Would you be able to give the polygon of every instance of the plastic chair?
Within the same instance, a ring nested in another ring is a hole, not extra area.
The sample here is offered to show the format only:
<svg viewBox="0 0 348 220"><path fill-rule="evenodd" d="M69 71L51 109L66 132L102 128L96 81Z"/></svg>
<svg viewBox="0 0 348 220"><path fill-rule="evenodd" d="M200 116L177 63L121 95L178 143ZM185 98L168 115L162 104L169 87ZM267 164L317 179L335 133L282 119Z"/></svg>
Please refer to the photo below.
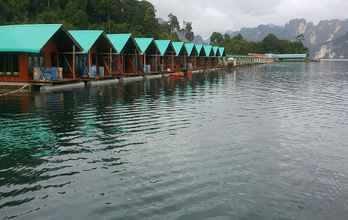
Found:
<svg viewBox="0 0 348 220"><path fill-rule="evenodd" d="M57 74L57 68L53 67L51 68L50 69L50 79L56 81L58 79Z"/></svg>
<svg viewBox="0 0 348 220"><path fill-rule="evenodd" d="M50 80L51 78L51 74L50 69L44 69L42 72L43 81L44 80Z"/></svg>

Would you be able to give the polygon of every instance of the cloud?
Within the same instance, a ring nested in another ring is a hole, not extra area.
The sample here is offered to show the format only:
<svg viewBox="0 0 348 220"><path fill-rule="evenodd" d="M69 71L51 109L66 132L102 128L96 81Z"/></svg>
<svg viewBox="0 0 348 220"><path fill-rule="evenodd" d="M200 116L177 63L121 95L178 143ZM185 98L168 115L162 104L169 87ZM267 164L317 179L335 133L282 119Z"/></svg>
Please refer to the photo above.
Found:
<svg viewBox="0 0 348 220"><path fill-rule="evenodd" d="M193 22L193 27L195 32L207 37L214 31L224 32L228 30L238 30L243 27L253 27L262 24L275 24L282 25L294 18L304 18L310 21L317 22L324 19L344 19L348 18L347 14L348 1L344 0L261 0L174 0L148 0L155 5L158 15L162 18L166 18L169 13L175 14L179 19Z"/></svg>

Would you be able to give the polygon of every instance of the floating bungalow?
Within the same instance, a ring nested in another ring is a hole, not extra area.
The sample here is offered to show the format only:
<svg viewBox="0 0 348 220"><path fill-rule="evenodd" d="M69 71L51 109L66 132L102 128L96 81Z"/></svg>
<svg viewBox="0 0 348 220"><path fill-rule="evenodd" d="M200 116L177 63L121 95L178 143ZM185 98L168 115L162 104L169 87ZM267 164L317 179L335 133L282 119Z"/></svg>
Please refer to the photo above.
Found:
<svg viewBox="0 0 348 220"><path fill-rule="evenodd" d="M175 72L182 72L187 70L187 55L188 57L187 51L184 46L184 43L182 42L172 42L172 44L175 50Z"/></svg>
<svg viewBox="0 0 348 220"><path fill-rule="evenodd" d="M0 81L23 82L57 81L55 80L65 81L69 80L71 81L79 79L75 70L76 62L75 57L76 53L83 50L73 37L65 30L61 24L38 24L36 25L18 25L0 26Z"/></svg>
<svg viewBox="0 0 348 220"><path fill-rule="evenodd" d="M169 73L174 72L175 68L175 54L176 56L175 50L170 40L155 40L156 45L160 52L160 71Z"/></svg>
<svg viewBox="0 0 348 220"><path fill-rule="evenodd" d="M219 62L219 66L221 66L225 65L224 59L222 58L226 57L225 48L221 47L218 48L220 57Z"/></svg>
<svg viewBox="0 0 348 220"><path fill-rule="evenodd" d="M16 25L0 26L0 82L22 82L35 84L40 86L45 85L66 84L93 79L106 79L137 75L163 73L176 73L180 75L196 70L214 68L220 65L221 58L225 56L224 48L214 47L207 45L178 42L173 42L169 40L155 40L151 38L133 38L130 33L122 34L105 34L103 30L76 30L66 31L62 24L28 24L24 25Z"/></svg>
<svg viewBox="0 0 348 220"><path fill-rule="evenodd" d="M213 47L210 45L204 45L203 48L205 52L206 57L205 58L205 69L208 69L213 67L212 56L213 58L214 54Z"/></svg>
<svg viewBox="0 0 348 220"><path fill-rule="evenodd" d="M116 51L112 44L103 31L99 30L75 30L69 32L73 37L82 47L82 51L76 53L76 68L77 76L81 78L93 78L91 79L100 78L108 78L112 77L112 56Z"/></svg>
<svg viewBox="0 0 348 220"><path fill-rule="evenodd" d="M197 59L196 59L197 64L195 65L197 65L197 69L201 70L205 68L205 58L206 56L204 48L203 50L203 45L201 44L196 44L195 47L197 55Z"/></svg>
<svg viewBox="0 0 348 220"><path fill-rule="evenodd" d="M138 67L143 74L148 74L159 73L159 64L160 52L153 38L135 38L135 41L140 51L139 58L139 62L140 66Z"/></svg>
<svg viewBox="0 0 348 220"><path fill-rule="evenodd" d="M107 36L113 45L116 50L116 54L114 54L113 59L113 75L118 77L119 76L128 76L137 75L138 73L138 66L139 62L138 60L139 50L135 41L132 37L131 34L108 34Z"/></svg>
<svg viewBox="0 0 348 220"><path fill-rule="evenodd" d="M213 48L214 56L212 58L212 63L213 67L217 67L219 64L219 58L221 58L220 53L219 47L215 46Z"/></svg>
<svg viewBox="0 0 348 220"><path fill-rule="evenodd" d="M187 53L187 69L190 70L196 70L196 61L197 53L195 47L196 46L192 43L185 43L184 46Z"/></svg>
<svg viewBox="0 0 348 220"><path fill-rule="evenodd" d="M219 47L220 57L226 57L225 48L221 47Z"/></svg>

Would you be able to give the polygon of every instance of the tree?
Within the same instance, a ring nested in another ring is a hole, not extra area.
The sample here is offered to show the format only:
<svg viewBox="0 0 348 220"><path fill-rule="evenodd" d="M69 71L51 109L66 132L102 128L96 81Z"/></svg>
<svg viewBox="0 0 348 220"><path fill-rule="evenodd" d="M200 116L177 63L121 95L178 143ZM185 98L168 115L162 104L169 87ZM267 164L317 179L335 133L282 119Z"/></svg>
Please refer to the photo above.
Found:
<svg viewBox="0 0 348 220"><path fill-rule="evenodd" d="M270 34L265 37L262 42L250 42L244 39L240 34L232 38L225 35L224 40L224 46L227 53L231 54L235 54L246 55L249 53L308 53L308 49L304 47L303 43L299 41L294 41L294 42L287 40L278 39L274 34Z"/></svg>
<svg viewBox="0 0 348 220"><path fill-rule="evenodd" d="M170 29L170 33L173 34L180 30L180 25L178 19L174 14L170 13L168 16L169 19L168 24Z"/></svg>
<svg viewBox="0 0 348 220"><path fill-rule="evenodd" d="M239 34L234 37L232 38L235 40L244 40L244 37L240 34Z"/></svg>
<svg viewBox="0 0 348 220"><path fill-rule="evenodd" d="M6 4L2 1L0 1L0 22L4 23L7 19L7 16L9 13L8 5Z"/></svg>
<svg viewBox="0 0 348 220"><path fill-rule="evenodd" d="M63 23L67 29L102 29L110 33L124 33L129 32L139 36L147 36L160 37L166 39L178 40L177 33L180 29L178 18L172 14L168 15L169 21L167 22L156 18L156 9L149 1L143 0L142 1L136 0L0 0L0 24L9 24L13 23L17 24L26 23ZM192 24L188 23L185 28L189 39L193 39Z"/></svg>
<svg viewBox="0 0 348 220"><path fill-rule="evenodd" d="M224 37L221 33L215 32L213 32L210 38L210 42L215 45L219 45L220 46L224 44Z"/></svg>
<svg viewBox="0 0 348 220"><path fill-rule="evenodd" d="M231 37L229 34L225 33L223 37L224 39L224 41L228 41L232 38Z"/></svg>
<svg viewBox="0 0 348 220"><path fill-rule="evenodd" d="M273 34L269 34L262 40L263 47L266 53L276 52L276 53L280 52L279 50L280 46L279 43L280 45L279 39Z"/></svg>
<svg viewBox="0 0 348 220"><path fill-rule="evenodd" d="M184 21L184 26L185 26L184 30L186 39L189 41L193 41L194 38L194 34L192 30L193 30L192 26L192 22L188 22Z"/></svg>
<svg viewBox="0 0 348 220"><path fill-rule="evenodd" d="M304 34L301 34L297 36L296 39L296 40L300 42L304 42L305 38Z"/></svg>

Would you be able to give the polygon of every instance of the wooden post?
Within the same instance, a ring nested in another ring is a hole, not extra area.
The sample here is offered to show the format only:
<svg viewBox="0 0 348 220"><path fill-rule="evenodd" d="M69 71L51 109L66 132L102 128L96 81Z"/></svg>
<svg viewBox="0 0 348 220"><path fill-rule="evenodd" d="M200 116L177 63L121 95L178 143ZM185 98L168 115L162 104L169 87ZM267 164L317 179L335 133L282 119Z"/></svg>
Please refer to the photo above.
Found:
<svg viewBox="0 0 348 220"><path fill-rule="evenodd" d="M76 50L75 52L76 49L74 44L73 46L73 52L72 56L73 56L72 60L73 64L72 63L73 68L72 66L73 79L76 79L76 75L75 70L76 69L75 64L75 57L76 59L75 55L76 56L75 54Z"/></svg>
<svg viewBox="0 0 348 220"><path fill-rule="evenodd" d="M91 68L91 54L89 51L87 57L88 55L87 59L88 57L88 68L87 72L88 76L89 76Z"/></svg>
<svg viewBox="0 0 348 220"><path fill-rule="evenodd" d="M122 65L122 74L125 74L126 69L125 64L124 54L122 54L121 56L120 54Z"/></svg>
<svg viewBox="0 0 348 220"><path fill-rule="evenodd" d="M160 60L161 58L159 54L157 54L156 61L156 67L157 65L156 69L157 67L157 72L158 72L162 71L160 69L160 65L162 65L158 63L162 62Z"/></svg>
<svg viewBox="0 0 348 220"><path fill-rule="evenodd" d="M99 76L99 70L98 57L96 52L95 54L95 60L96 66L95 64L96 68L96 74L97 76L95 77Z"/></svg>
<svg viewBox="0 0 348 220"><path fill-rule="evenodd" d="M144 53L143 56L143 71L145 75L145 68L144 68L146 64L146 53Z"/></svg>
<svg viewBox="0 0 348 220"><path fill-rule="evenodd" d="M111 77L112 73L112 49L110 46L109 59L109 68L110 72L109 74Z"/></svg>
<svg viewBox="0 0 348 220"><path fill-rule="evenodd" d="M136 69L135 67L136 71L137 76L138 74L138 56L136 48L135 50L136 64Z"/></svg>

